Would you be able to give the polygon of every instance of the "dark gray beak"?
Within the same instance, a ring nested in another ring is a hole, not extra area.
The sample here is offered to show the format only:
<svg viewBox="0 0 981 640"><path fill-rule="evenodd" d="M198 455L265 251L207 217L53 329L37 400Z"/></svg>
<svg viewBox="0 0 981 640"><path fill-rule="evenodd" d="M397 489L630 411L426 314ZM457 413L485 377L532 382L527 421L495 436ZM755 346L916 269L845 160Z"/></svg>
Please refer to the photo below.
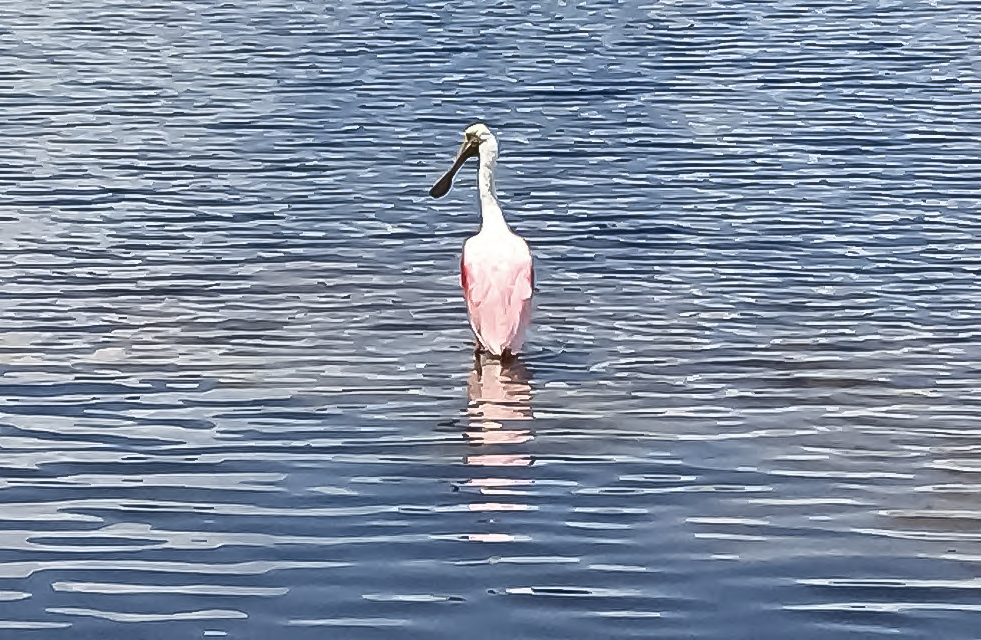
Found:
<svg viewBox="0 0 981 640"><path fill-rule="evenodd" d="M429 192L432 197L439 198L445 195L451 187L454 176L467 159L478 154L480 139L475 136L466 136L466 137L451 167L435 184Z"/></svg>

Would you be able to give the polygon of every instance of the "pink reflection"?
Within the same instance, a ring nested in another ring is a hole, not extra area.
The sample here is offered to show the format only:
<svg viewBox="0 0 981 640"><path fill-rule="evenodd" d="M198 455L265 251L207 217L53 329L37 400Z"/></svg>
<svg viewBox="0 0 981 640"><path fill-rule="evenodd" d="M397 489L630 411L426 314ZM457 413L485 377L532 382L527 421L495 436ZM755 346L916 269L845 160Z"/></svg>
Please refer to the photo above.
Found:
<svg viewBox="0 0 981 640"><path fill-rule="evenodd" d="M479 455L475 456L466 456L466 464L473 466L529 466L532 462L530 457L523 455Z"/></svg>
<svg viewBox="0 0 981 640"><path fill-rule="evenodd" d="M502 429L501 420L532 420L530 377L526 368L518 362L503 367L500 360L478 357L468 379L468 413L471 429ZM517 433L527 433L525 430Z"/></svg>
<svg viewBox="0 0 981 640"><path fill-rule="evenodd" d="M504 366L500 360L478 357L467 381L468 401L467 413L469 420L466 435L472 445L479 447L494 446L494 451L477 451L465 458L466 464L475 467L503 467L530 466L534 460L523 452L512 452L505 449L530 441L534 437L529 429L516 428L513 421L532 421L530 377L526 368L516 361ZM482 495L514 495L521 493L514 488L526 484L530 481L505 478L484 477L471 479L465 486L476 488ZM526 505L496 502L471 504L473 511L512 511L529 509Z"/></svg>
<svg viewBox="0 0 981 640"><path fill-rule="evenodd" d="M516 361L505 367L500 360L478 357L468 379L468 405L469 427L466 434L474 445L510 445L524 443L534 438L529 430L523 429L506 428L502 422L532 420L530 377L526 368ZM502 454L486 455L473 455L467 458L467 464L481 466L522 466L531 464L530 457L523 455Z"/></svg>

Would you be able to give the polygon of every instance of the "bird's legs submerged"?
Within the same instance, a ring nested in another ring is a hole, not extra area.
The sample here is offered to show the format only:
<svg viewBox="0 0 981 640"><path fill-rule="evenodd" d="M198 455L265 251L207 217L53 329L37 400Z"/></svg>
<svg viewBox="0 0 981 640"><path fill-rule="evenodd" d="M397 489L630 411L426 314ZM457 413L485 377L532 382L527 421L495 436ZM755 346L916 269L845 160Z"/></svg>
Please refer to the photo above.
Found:
<svg viewBox="0 0 981 640"><path fill-rule="evenodd" d="M475 342L474 349L474 366L476 370L480 370L483 359L488 358L492 360L499 360L502 367L508 367L516 362L517 356L509 349L504 349L500 356L496 356L485 350L479 342Z"/></svg>
<svg viewBox="0 0 981 640"><path fill-rule="evenodd" d="M478 379L480 374L481 368L481 346L479 342L475 342L474 350L473 354L474 358L474 369L478 374Z"/></svg>

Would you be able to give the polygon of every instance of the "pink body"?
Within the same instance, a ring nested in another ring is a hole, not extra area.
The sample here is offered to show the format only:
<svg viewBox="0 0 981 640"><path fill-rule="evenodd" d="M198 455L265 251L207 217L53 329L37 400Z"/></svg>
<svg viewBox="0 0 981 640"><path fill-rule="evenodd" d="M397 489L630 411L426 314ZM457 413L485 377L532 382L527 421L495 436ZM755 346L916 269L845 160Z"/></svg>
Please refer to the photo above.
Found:
<svg viewBox="0 0 981 640"><path fill-rule="evenodd" d="M496 233L481 232L466 243L461 261L461 283L472 329L481 347L498 357L506 350L513 354L520 350L530 320L533 285L533 270L531 256L525 241L505 228Z"/></svg>

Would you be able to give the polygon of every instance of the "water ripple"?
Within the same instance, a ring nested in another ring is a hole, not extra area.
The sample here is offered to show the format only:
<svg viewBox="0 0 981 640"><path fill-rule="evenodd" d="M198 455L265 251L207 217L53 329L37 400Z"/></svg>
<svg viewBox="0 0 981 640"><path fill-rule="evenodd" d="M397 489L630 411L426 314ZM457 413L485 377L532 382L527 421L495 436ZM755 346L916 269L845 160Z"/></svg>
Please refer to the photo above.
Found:
<svg viewBox="0 0 981 640"><path fill-rule="evenodd" d="M266 0L248 3L83 0L5 5L1 35L0 280L0 629L33 637L134 637L320 638L329 629L348 637L458 638L755 637L974 637L978 562L981 334L976 285L979 270L979 14L973 5L945 0L878 2L563 2L424 5ZM498 184L505 212L536 254L536 309L527 352L515 367L474 363L457 274L460 245L477 227L473 171L464 170L450 196L434 202L425 192L450 158L463 125L487 120L502 140Z"/></svg>

